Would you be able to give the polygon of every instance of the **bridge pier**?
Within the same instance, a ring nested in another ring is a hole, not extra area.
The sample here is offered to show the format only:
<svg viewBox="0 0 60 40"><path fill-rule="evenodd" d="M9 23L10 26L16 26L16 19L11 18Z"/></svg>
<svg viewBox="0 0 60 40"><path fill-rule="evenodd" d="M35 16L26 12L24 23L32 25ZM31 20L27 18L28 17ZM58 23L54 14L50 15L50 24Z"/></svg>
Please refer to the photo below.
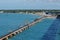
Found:
<svg viewBox="0 0 60 40"><path fill-rule="evenodd" d="M0 40L8 40L8 37L7 37L3 39Z"/></svg>
<svg viewBox="0 0 60 40"><path fill-rule="evenodd" d="M8 35L8 38L11 38L12 36L12 34Z"/></svg>
<svg viewBox="0 0 60 40"><path fill-rule="evenodd" d="M16 33L17 34L19 34L18 30Z"/></svg>
<svg viewBox="0 0 60 40"><path fill-rule="evenodd" d="M20 29L22 30L23 31L24 31L24 27Z"/></svg>
<svg viewBox="0 0 60 40"><path fill-rule="evenodd" d="M23 31L20 29L19 32L20 33Z"/></svg>
<svg viewBox="0 0 60 40"><path fill-rule="evenodd" d="M15 36L17 34L15 32L11 35Z"/></svg>
<svg viewBox="0 0 60 40"><path fill-rule="evenodd" d="M27 25L25 28L24 26L24 30L28 29Z"/></svg>

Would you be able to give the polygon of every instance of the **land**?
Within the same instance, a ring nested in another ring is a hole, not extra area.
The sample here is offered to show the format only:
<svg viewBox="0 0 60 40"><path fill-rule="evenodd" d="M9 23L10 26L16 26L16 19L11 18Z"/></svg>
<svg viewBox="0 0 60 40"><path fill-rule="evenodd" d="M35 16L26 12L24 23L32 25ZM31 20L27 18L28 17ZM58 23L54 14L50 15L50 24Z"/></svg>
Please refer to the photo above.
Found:
<svg viewBox="0 0 60 40"><path fill-rule="evenodd" d="M35 9L34 11L33 9L27 10L26 9L24 10L25 9L21 10L15 9L17 10L0 10L0 13L21 13L19 12L27 13L25 12L30 13L42 12L56 12L54 13L60 12L60 10L54 10L56 9L49 10L45 9L47 10L44 9L40 10Z"/></svg>

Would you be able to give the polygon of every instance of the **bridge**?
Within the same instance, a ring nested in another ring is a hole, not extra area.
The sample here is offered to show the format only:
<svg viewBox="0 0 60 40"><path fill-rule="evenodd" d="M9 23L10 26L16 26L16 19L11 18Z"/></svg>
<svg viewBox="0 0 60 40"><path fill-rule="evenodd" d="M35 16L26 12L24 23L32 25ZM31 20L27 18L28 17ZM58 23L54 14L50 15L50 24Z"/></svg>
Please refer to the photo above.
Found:
<svg viewBox="0 0 60 40"><path fill-rule="evenodd" d="M46 16L36 19L32 22L28 24L23 26L23 27L17 29L1 37L0 36L0 40L7 40L12 37L24 31L25 30L26 30L32 26L33 25L37 23L46 18Z"/></svg>

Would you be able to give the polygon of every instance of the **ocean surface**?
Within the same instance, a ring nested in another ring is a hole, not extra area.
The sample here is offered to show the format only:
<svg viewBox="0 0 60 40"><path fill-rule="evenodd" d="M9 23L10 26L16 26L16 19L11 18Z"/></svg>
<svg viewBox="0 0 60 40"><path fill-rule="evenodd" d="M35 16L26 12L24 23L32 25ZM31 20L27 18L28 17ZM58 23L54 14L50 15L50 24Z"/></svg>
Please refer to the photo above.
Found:
<svg viewBox="0 0 60 40"><path fill-rule="evenodd" d="M38 23L34 25L29 29L26 30L21 33L20 33L13 37L7 40L60 40L60 17L56 16L58 17L55 19L51 18L47 18ZM0 37L1 37L19 28L27 24L28 23L32 22L33 21L37 18L41 18L42 16L35 15L31 14L24 14L14 13L16 14L12 13L7 13L9 14L5 13L2 13L4 14L0 14Z"/></svg>
<svg viewBox="0 0 60 40"><path fill-rule="evenodd" d="M33 21L37 18L40 18L40 16L36 15L28 14L24 14L14 13L16 14L12 13L4 13L0 14L0 37L5 35L13 31L14 30L15 30L27 24L28 23L32 22Z"/></svg>
<svg viewBox="0 0 60 40"><path fill-rule="evenodd" d="M9 39L10 40L42 40L43 37L48 30L51 26L55 19L51 19L47 18L43 20L35 25L34 25L29 29L28 29L21 33Z"/></svg>

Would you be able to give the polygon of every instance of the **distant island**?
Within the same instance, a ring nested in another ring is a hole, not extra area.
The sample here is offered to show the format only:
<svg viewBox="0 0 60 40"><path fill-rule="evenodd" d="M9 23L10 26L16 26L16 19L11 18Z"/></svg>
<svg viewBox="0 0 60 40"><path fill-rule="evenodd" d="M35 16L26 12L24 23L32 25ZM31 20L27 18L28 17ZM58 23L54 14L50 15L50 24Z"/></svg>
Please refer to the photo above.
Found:
<svg viewBox="0 0 60 40"><path fill-rule="evenodd" d="M18 13L22 12L26 13L26 12L30 13L41 12L56 12L54 13L59 12L60 14L60 10L54 10L56 9L50 10L43 10L45 9L39 10L32 10L34 9L28 10L20 10L16 9L18 10L0 10L0 13Z"/></svg>

